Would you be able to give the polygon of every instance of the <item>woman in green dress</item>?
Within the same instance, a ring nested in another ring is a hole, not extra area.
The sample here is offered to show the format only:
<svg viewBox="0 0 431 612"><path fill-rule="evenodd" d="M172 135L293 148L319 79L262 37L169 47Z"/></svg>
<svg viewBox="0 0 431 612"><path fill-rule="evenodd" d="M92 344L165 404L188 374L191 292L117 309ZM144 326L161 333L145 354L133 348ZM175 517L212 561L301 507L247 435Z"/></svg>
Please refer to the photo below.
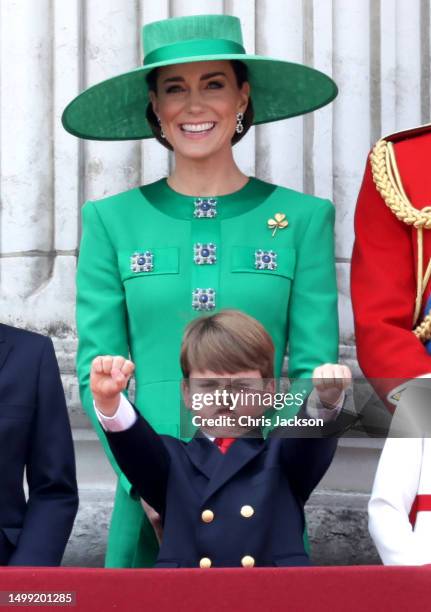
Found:
<svg viewBox="0 0 431 612"><path fill-rule="evenodd" d="M338 360L338 321L333 239L334 211L332 203L244 175L233 160L232 147L252 125L294 116L317 109L335 98L337 88L329 77L309 67L244 53L239 19L223 15L207 15L164 20L143 27L145 66L89 88L69 104L62 117L65 128L78 137L105 140L124 140L153 137L174 152L175 168L168 178L97 201L87 202L83 208L83 231L77 275L77 324L79 340L77 366L83 406L100 434L89 386L91 359L100 354L131 356L136 365L136 404L157 432L180 436L180 370L178 357L182 332L193 317L224 308L237 308L260 320L272 337L276 348L276 373L279 377L287 345L290 353L288 375L293 378L308 378L316 366ZM141 505L105 444L105 449L119 478L110 530L106 563L107 567L139 567L151 565L158 544Z"/></svg>

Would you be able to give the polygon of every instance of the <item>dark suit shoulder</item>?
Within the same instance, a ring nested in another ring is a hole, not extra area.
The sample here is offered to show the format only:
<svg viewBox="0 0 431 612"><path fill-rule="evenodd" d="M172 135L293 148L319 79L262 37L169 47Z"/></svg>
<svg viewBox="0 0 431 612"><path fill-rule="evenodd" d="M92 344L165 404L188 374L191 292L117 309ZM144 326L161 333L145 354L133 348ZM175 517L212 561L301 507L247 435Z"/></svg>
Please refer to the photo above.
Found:
<svg viewBox="0 0 431 612"><path fill-rule="evenodd" d="M41 352L52 342L50 338L42 334L24 329L15 327L0 323L0 342L5 341L15 346L22 347L28 350Z"/></svg>

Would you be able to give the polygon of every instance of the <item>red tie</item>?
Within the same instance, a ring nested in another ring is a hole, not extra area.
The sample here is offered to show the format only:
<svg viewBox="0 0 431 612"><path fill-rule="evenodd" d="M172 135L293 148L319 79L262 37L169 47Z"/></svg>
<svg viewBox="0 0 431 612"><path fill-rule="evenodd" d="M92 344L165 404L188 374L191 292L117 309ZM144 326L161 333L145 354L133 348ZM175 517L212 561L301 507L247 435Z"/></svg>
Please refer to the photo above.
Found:
<svg viewBox="0 0 431 612"><path fill-rule="evenodd" d="M236 439L237 438L216 438L215 437L214 442L218 447L221 453L225 454L229 448Z"/></svg>

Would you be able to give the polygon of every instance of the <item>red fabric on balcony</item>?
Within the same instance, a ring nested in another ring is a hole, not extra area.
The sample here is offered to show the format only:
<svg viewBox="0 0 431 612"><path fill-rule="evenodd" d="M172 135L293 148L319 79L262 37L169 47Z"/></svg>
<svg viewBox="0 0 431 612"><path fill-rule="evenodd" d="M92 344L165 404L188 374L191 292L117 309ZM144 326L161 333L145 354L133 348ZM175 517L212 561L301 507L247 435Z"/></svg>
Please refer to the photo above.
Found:
<svg viewBox="0 0 431 612"><path fill-rule="evenodd" d="M2 568L0 572L0 591L41 592L76 592L76 606L68 609L93 612L123 611L180 612L282 612L344 612L383 611L410 612L414 609L431 610L431 566L411 567L351 566L345 567L291 568L207 569L114 570L110 569L60 568ZM49 609L61 609L52 605Z"/></svg>

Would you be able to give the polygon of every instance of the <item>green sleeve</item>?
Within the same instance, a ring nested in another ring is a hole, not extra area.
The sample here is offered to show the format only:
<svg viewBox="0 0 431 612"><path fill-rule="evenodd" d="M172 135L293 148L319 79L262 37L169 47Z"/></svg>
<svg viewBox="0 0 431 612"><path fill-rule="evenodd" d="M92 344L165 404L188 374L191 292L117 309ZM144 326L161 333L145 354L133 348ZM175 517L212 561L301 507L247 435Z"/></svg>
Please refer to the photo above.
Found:
<svg viewBox="0 0 431 612"><path fill-rule="evenodd" d="M116 253L94 203L87 201L82 210L83 230L78 261L77 278L77 297L76 312L78 339L77 370L80 387L81 402L101 441L108 458L127 493L131 495L131 486L117 464L95 413L89 383L91 362L98 355L121 355L128 359L129 355L127 316L124 291L119 274Z"/></svg>
<svg viewBox="0 0 431 612"><path fill-rule="evenodd" d="M297 262L289 306L289 324L288 329L289 359L288 378L311 378L314 368L325 363L336 363L338 359L338 347L339 337L336 275L334 249L334 231L335 211L331 202L321 200L316 208L304 233L297 254Z"/></svg>

